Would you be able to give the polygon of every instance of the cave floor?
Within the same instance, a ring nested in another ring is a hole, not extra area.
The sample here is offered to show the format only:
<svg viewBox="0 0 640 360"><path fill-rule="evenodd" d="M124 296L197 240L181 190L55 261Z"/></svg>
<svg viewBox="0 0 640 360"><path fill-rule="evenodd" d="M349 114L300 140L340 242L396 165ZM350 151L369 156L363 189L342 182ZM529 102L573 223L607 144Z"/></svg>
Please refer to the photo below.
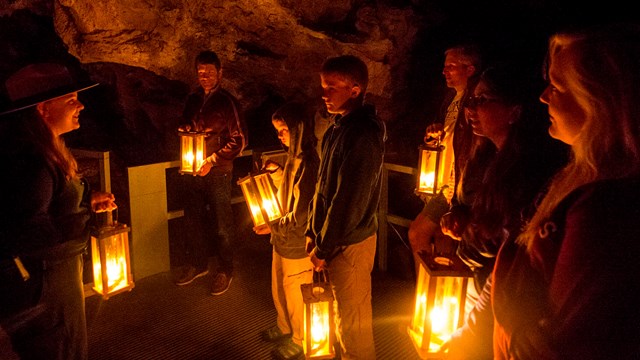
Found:
<svg viewBox="0 0 640 360"><path fill-rule="evenodd" d="M90 360L169 359L271 359L275 345L261 340L259 332L275 324L276 313L272 301L270 287L270 271L271 247L267 237L244 233L244 241L236 245L235 272L230 289L224 295L210 296L211 275L199 278L189 285L180 287L173 284L172 277L177 268L175 256L172 256L172 271L153 275L136 281L133 289L104 300L97 295L86 298ZM414 280L408 279L375 269L372 275L372 299L374 315L374 334L378 360L419 359L406 331L413 310Z"/></svg>

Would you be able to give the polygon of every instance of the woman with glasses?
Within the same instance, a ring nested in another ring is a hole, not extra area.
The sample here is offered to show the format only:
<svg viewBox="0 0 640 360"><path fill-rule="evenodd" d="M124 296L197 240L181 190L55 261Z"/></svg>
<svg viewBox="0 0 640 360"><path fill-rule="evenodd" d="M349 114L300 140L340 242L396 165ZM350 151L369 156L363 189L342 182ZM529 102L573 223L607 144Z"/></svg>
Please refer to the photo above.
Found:
<svg viewBox="0 0 640 360"><path fill-rule="evenodd" d="M464 327L455 334L448 347L452 359L492 359L492 317L489 301L490 282L487 286L499 246L508 239L516 237L527 218L536 196L553 175L566 161L566 153L564 145L546 136L547 122L542 113L543 108L537 100L533 81L527 78L527 73L514 67L500 66L487 68L481 75L479 83L466 103L466 117L477 136L473 156L467 165L457 193L462 205L455 206L440 221L444 233L460 241L457 254L473 271L475 288L481 294Z"/></svg>

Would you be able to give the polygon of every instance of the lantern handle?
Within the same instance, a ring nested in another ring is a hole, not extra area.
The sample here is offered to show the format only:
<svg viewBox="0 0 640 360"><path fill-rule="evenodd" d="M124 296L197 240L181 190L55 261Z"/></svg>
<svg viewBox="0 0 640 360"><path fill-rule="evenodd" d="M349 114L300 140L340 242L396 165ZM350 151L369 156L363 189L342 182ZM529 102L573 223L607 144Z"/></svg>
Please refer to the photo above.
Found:
<svg viewBox="0 0 640 360"><path fill-rule="evenodd" d="M111 210L112 215L112 219L113 223L114 226L118 224L118 216L119 214L117 206L115 209Z"/></svg>
<svg viewBox="0 0 640 360"><path fill-rule="evenodd" d="M329 282L329 277L328 273L324 268L323 270L317 271L313 270L313 274L312 283L315 284L319 284L323 282Z"/></svg>
<svg viewBox="0 0 640 360"><path fill-rule="evenodd" d="M436 148L440 147L441 143L443 139L443 135L441 134L435 137L431 136L425 139L425 143L429 146L432 146ZM432 142L435 141L435 144L431 145Z"/></svg>

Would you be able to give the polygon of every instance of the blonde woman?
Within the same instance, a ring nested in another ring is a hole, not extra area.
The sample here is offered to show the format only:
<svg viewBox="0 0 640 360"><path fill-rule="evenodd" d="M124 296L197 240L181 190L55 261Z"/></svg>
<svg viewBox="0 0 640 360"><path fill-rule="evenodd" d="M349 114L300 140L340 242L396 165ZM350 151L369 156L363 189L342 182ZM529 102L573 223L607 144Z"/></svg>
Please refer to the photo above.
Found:
<svg viewBox="0 0 640 360"><path fill-rule="evenodd" d="M549 130L551 136L571 146L572 158L568 165L556 175L531 221L515 242L507 242L501 249L495 265L492 298L495 319L494 338L494 352L496 359L630 359L640 357L640 277L637 272L640 255L640 57L640 28L635 26L614 25L578 32L556 34L550 40L548 58L548 85L539 99L547 105L551 123Z"/></svg>

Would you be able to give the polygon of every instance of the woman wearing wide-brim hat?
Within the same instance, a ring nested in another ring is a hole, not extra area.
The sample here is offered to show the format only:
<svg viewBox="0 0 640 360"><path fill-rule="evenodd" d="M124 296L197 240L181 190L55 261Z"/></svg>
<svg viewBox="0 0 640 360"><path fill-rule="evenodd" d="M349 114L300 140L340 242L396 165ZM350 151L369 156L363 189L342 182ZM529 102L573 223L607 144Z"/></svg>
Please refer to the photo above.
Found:
<svg viewBox="0 0 640 360"><path fill-rule="evenodd" d="M9 77L5 83L11 104L0 112L0 241L0 324L11 339L13 352L24 359L86 359L88 351L82 275L84 253L88 243L91 212L111 210L116 207L112 194L89 191L87 183L77 174L77 163L64 143L61 135L79 128L79 115L85 106L78 100L78 92L91 88L98 84L81 84L74 81L67 68L59 64L41 63L26 66Z"/></svg>

